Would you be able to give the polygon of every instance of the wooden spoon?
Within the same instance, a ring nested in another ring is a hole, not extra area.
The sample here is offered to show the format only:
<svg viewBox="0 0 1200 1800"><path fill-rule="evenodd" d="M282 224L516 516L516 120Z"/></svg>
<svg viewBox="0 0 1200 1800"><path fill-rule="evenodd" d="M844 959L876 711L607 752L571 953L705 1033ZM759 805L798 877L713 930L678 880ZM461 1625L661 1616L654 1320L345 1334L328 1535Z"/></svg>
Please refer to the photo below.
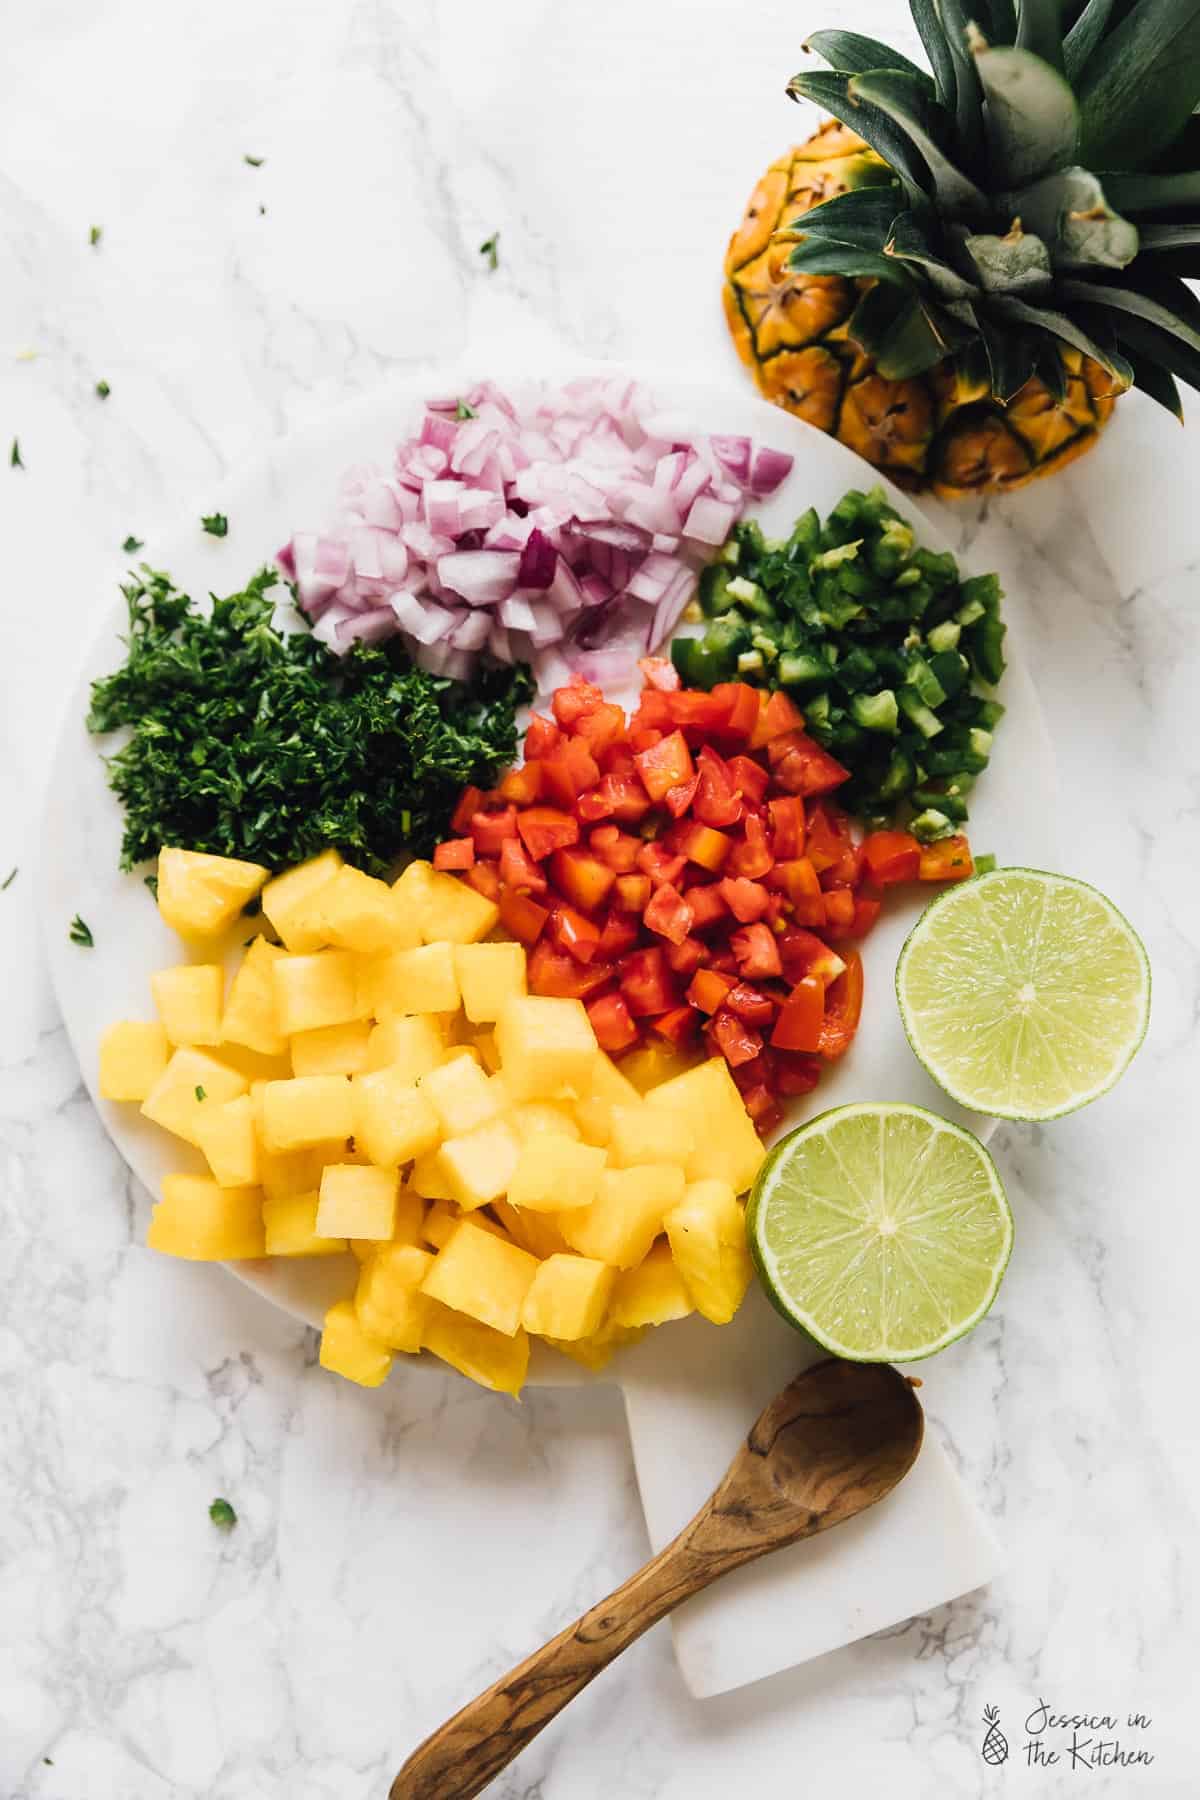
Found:
<svg viewBox="0 0 1200 1800"><path fill-rule="evenodd" d="M390 1787L390 1800L471 1800L600 1672L656 1621L723 1574L778 1548L833 1527L873 1505L893 1489L915 1462L923 1436L923 1414L911 1384L888 1365L858 1364L829 1359L812 1366L789 1384L762 1412L715 1492L681 1533L624 1584L455 1714L411 1754Z"/></svg>

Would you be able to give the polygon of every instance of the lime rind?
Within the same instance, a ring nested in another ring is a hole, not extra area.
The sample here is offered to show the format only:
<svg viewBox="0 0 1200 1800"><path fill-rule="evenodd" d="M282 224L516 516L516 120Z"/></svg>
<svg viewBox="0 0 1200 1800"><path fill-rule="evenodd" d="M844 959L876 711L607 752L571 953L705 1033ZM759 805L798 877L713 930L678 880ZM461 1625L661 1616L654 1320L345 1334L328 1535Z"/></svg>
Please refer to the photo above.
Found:
<svg viewBox="0 0 1200 1800"><path fill-rule="evenodd" d="M896 971L896 997L910 1046L933 1080L964 1107L993 1117L1042 1122L1065 1116L1107 1093L1125 1072L1144 1039L1150 1016L1151 970L1142 940L1112 902L1089 883L1047 872L1012 865L978 876L939 895L924 911L902 948ZM1042 972L1024 1010L1015 1004L1034 965ZM1025 959L1016 946L1023 932ZM986 930L990 910L995 930Z"/></svg>
<svg viewBox="0 0 1200 1800"><path fill-rule="evenodd" d="M757 1271L771 1303L786 1321L838 1356L854 1361L919 1361L967 1334L990 1309L1010 1258L1013 1238L1012 1215L994 1161L969 1131L915 1105L896 1103L842 1105L818 1116L775 1145L759 1173L747 1210L748 1241Z"/></svg>

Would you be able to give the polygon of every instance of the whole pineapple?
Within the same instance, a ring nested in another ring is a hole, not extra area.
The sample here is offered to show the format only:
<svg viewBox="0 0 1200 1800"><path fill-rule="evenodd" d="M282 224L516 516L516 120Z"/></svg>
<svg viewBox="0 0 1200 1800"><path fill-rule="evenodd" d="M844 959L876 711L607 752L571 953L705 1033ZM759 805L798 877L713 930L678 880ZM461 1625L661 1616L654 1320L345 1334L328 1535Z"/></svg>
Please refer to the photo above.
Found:
<svg viewBox="0 0 1200 1800"><path fill-rule="evenodd" d="M724 301L733 341L765 396L842 440L905 487L953 496L1012 488L1063 466L1094 444L1120 393L1135 384L1182 418L1176 378L1200 388L1200 305L1180 277L1200 276L1200 28L1200 0L979 0L969 18L959 0L909 0L934 74L874 40L841 30L818 32L807 43L831 68L794 77L788 92L815 101L835 118L765 172L728 247Z"/></svg>

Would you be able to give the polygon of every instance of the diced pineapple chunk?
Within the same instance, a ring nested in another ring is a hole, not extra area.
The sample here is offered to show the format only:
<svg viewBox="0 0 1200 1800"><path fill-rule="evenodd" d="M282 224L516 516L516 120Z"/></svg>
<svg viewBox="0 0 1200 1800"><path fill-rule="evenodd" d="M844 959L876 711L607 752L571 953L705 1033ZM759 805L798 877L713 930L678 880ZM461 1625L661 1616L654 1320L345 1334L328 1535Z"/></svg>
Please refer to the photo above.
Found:
<svg viewBox="0 0 1200 1800"><path fill-rule="evenodd" d="M262 911L288 950L299 955L319 950L327 942L321 908L321 897L325 888L344 865L340 852L330 849L278 876L267 884L262 893Z"/></svg>
<svg viewBox="0 0 1200 1800"><path fill-rule="evenodd" d="M521 1321L526 1330L561 1340L575 1340L590 1336L600 1328L615 1279L615 1272L602 1262L576 1255L554 1255L538 1265L523 1304Z"/></svg>
<svg viewBox="0 0 1200 1800"><path fill-rule="evenodd" d="M175 1050L162 1074L142 1104L141 1115L199 1148L197 1129L202 1106L221 1104L247 1092L248 1082L240 1073L203 1051L186 1047Z"/></svg>
<svg viewBox="0 0 1200 1800"><path fill-rule="evenodd" d="M609 1308L609 1318L615 1325L632 1328L656 1326L688 1316L694 1309L693 1301L674 1262L669 1241L664 1238L654 1244L644 1260L634 1268L622 1272L616 1282Z"/></svg>
<svg viewBox="0 0 1200 1800"><path fill-rule="evenodd" d="M262 1257L264 1250L261 1190L256 1187L222 1187L206 1177L179 1174L165 1176L162 1186L163 1199L154 1206L146 1240L149 1247L174 1256L194 1260L231 1260Z"/></svg>
<svg viewBox="0 0 1200 1800"><path fill-rule="evenodd" d="M146 1099L165 1071L171 1054L165 1031L158 1021L121 1021L109 1027L102 1038L99 1053L99 1090L103 1098L114 1101L140 1102Z"/></svg>
<svg viewBox="0 0 1200 1800"><path fill-rule="evenodd" d="M459 944L476 942L486 937L500 918L498 906L451 874L430 868L425 878L426 898L422 921L422 933L427 943L444 942Z"/></svg>
<svg viewBox="0 0 1200 1800"><path fill-rule="evenodd" d="M387 883L346 864L320 890L320 912L325 942L336 947L368 954L385 950L414 947L422 943L420 931Z"/></svg>
<svg viewBox="0 0 1200 1800"><path fill-rule="evenodd" d="M665 1223L672 1255L697 1310L715 1324L725 1324L734 1316L752 1279L752 1264L746 1241L744 1212L727 1180L703 1179L688 1186L681 1203L667 1214Z"/></svg>
<svg viewBox="0 0 1200 1800"><path fill-rule="evenodd" d="M425 1242L438 1249L443 1248L465 1215L455 1202L440 1200L431 1207L422 1224L421 1235ZM506 1242L515 1241L505 1229L484 1210L478 1209L469 1215L473 1224Z"/></svg>
<svg viewBox="0 0 1200 1800"><path fill-rule="evenodd" d="M200 1147L219 1185L227 1187L259 1186L261 1177L258 1145L253 1104L248 1093L229 1101L215 1104L207 1101L199 1110L196 1123L196 1133Z"/></svg>
<svg viewBox="0 0 1200 1800"><path fill-rule="evenodd" d="M500 1064L499 1052L493 1031L488 1030L477 1034L471 1041L471 1046L478 1055L482 1066L491 1073L498 1072Z"/></svg>
<svg viewBox="0 0 1200 1800"><path fill-rule="evenodd" d="M552 1102L531 1101L518 1104L511 1108L508 1117L520 1140L524 1143L537 1136L549 1135L576 1141L580 1138L580 1128L571 1114L565 1107Z"/></svg>
<svg viewBox="0 0 1200 1800"><path fill-rule="evenodd" d="M430 879L433 873L432 864L425 860L417 859L407 865L392 886L392 894L406 931L418 933L417 942L424 941L423 927L429 904L431 886Z"/></svg>
<svg viewBox="0 0 1200 1800"><path fill-rule="evenodd" d="M644 1334L644 1329L631 1329L618 1326L609 1319L591 1336L575 1340L546 1338L545 1341L577 1362L595 1372L607 1366L615 1350L636 1343Z"/></svg>
<svg viewBox="0 0 1200 1800"><path fill-rule="evenodd" d="M248 902L260 891L270 871L254 863L176 848L163 848L158 855L156 899L162 920L187 939L213 937L230 925Z"/></svg>
<svg viewBox="0 0 1200 1800"><path fill-rule="evenodd" d="M435 1201L451 1201L455 1199L454 1186L442 1164L439 1151L431 1151L415 1159L408 1179L414 1190L425 1199Z"/></svg>
<svg viewBox="0 0 1200 1800"><path fill-rule="evenodd" d="M523 1142L508 1188L507 1198L513 1206L544 1212L556 1212L589 1206L596 1197L606 1161L605 1151L556 1134L541 1132Z"/></svg>
<svg viewBox="0 0 1200 1800"><path fill-rule="evenodd" d="M543 1260L554 1254L565 1253L570 1249L551 1217L533 1212L522 1213L503 1198L498 1198L490 1205L512 1240L538 1258Z"/></svg>
<svg viewBox="0 0 1200 1800"><path fill-rule="evenodd" d="M577 1096L587 1093L594 1076L599 1049L586 1011L580 1000L526 995L509 998L495 1027L505 1087L515 1100L554 1099L565 1094Z"/></svg>
<svg viewBox="0 0 1200 1800"><path fill-rule="evenodd" d="M322 1174L316 1220L317 1230L321 1236L390 1241L394 1229L399 1183L396 1171L349 1163L327 1165Z"/></svg>
<svg viewBox="0 0 1200 1800"><path fill-rule="evenodd" d="M363 996L371 1012L381 1020L395 1016L452 1013L459 1008L460 995L454 959L454 946L449 943L433 943L416 948L385 952L365 960L363 964Z"/></svg>
<svg viewBox="0 0 1200 1800"><path fill-rule="evenodd" d="M520 1328L523 1302L540 1264L527 1252L483 1230L471 1221L462 1221L438 1253L421 1286L426 1295L511 1337Z"/></svg>
<svg viewBox="0 0 1200 1800"><path fill-rule="evenodd" d="M265 1249L268 1256L314 1256L338 1253L346 1249L346 1239L320 1236L316 1224L319 1196L315 1187L312 1191L264 1199L262 1211L265 1234Z"/></svg>
<svg viewBox="0 0 1200 1800"><path fill-rule="evenodd" d="M524 995L526 991L526 958L523 946L518 943L462 943L456 948L455 959L463 1005L467 1019L474 1023L491 1023L497 1020L505 1003L510 997Z"/></svg>
<svg viewBox="0 0 1200 1800"><path fill-rule="evenodd" d="M451 1197L467 1210L495 1200L507 1191L519 1150L518 1140L504 1119L493 1119L463 1134L446 1138L437 1154L440 1166L451 1189Z"/></svg>
<svg viewBox="0 0 1200 1800"><path fill-rule="evenodd" d="M409 1245L385 1244L377 1247L363 1265L354 1298L355 1311L361 1327L368 1335L398 1351L414 1354L419 1352L430 1305L420 1286L433 1267L434 1257L427 1251Z"/></svg>
<svg viewBox="0 0 1200 1800"><path fill-rule="evenodd" d="M692 1130L696 1145L686 1170L689 1180L697 1181L709 1175L727 1181L737 1194L749 1189L766 1154L723 1057L711 1059L649 1091L645 1101L651 1108L668 1108L683 1115Z"/></svg>
<svg viewBox="0 0 1200 1800"><path fill-rule="evenodd" d="M351 952L340 950L328 950L312 954L284 956L272 965L278 1019L281 1030L290 1035L345 1023L365 1016L359 993L357 961Z"/></svg>
<svg viewBox="0 0 1200 1800"><path fill-rule="evenodd" d="M605 1053L599 1052L594 1068L591 1088L574 1103L574 1115L586 1140L593 1145L607 1146L611 1139L613 1109L618 1106L636 1106L639 1099L638 1091Z"/></svg>
<svg viewBox="0 0 1200 1800"><path fill-rule="evenodd" d="M339 1301L326 1312L320 1344L320 1363L322 1367L366 1387L378 1387L386 1379L394 1360L390 1349L363 1331L352 1301Z"/></svg>
<svg viewBox="0 0 1200 1800"><path fill-rule="evenodd" d="M322 1154L324 1146L315 1147L280 1153L272 1153L263 1148L260 1136L259 1151L260 1183L268 1199L288 1198L319 1189L321 1171L327 1158ZM344 1139L333 1153L339 1157L344 1154Z"/></svg>
<svg viewBox="0 0 1200 1800"><path fill-rule="evenodd" d="M393 1167L436 1149L442 1135L438 1116L432 1103L423 1090L404 1080L395 1069L383 1069L354 1076L352 1084L354 1139L374 1164Z"/></svg>
<svg viewBox="0 0 1200 1800"><path fill-rule="evenodd" d="M638 1098L638 1091L622 1070L605 1052L600 1051L593 1067L591 1093L616 1105L635 1105Z"/></svg>
<svg viewBox="0 0 1200 1800"><path fill-rule="evenodd" d="M233 978L222 1021L224 1041L242 1046L264 1055L277 1056L287 1051L289 1041L279 1025L272 966L287 953L259 934L253 938Z"/></svg>
<svg viewBox="0 0 1200 1800"><path fill-rule="evenodd" d="M296 1076L331 1074L353 1075L366 1068L370 1026L364 1019L297 1032L291 1040L292 1069Z"/></svg>
<svg viewBox="0 0 1200 1800"><path fill-rule="evenodd" d="M675 1164L684 1169L689 1166L695 1147L695 1139L691 1125L684 1114L665 1107L649 1108L642 1099L632 1106L614 1106L611 1113L612 1129L608 1150L611 1165L621 1168L652 1162Z"/></svg>
<svg viewBox="0 0 1200 1800"><path fill-rule="evenodd" d="M522 1329L509 1336L448 1307L431 1302L422 1337L422 1346L472 1380L494 1391L518 1395L527 1373L529 1354L529 1337Z"/></svg>
<svg viewBox="0 0 1200 1800"><path fill-rule="evenodd" d="M273 1154L325 1144L335 1140L347 1140L353 1133L353 1114L351 1085L348 1077L337 1075L307 1077L266 1083L262 1093L262 1140L264 1148Z"/></svg>
<svg viewBox="0 0 1200 1800"><path fill-rule="evenodd" d="M635 1091L642 1094L687 1072L694 1067L700 1059L696 1051L680 1049L661 1039L653 1039L622 1058L621 1071Z"/></svg>
<svg viewBox="0 0 1200 1800"><path fill-rule="evenodd" d="M222 1004L224 985L223 969L218 965L185 964L154 972L151 976L151 988L155 1004L168 1038L173 1045L218 1045L222 1036Z"/></svg>
<svg viewBox="0 0 1200 1800"><path fill-rule="evenodd" d="M390 1067L406 1082L415 1083L441 1060L445 1045L441 1015L388 1017L374 1027L369 1036L365 1068L369 1071Z"/></svg>
<svg viewBox="0 0 1200 1800"><path fill-rule="evenodd" d="M556 1214L556 1224L574 1250L625 1270L641 1262L662 1230L665 1214L680 1203L684 1193L684 1175L678 1167L666 1165L646 1165L635 1168L603 1171L598 1197L588 1208Z"/></svg>
<svg viewBox="0 0 1200 1800"><path fill-rule="evenodd" d="M498 1116L503 1109L506 1095L471 1057L465 1055L452 1057L422 1077L419 1090L432 1105L444 1136L458 1136Z"/></svg>

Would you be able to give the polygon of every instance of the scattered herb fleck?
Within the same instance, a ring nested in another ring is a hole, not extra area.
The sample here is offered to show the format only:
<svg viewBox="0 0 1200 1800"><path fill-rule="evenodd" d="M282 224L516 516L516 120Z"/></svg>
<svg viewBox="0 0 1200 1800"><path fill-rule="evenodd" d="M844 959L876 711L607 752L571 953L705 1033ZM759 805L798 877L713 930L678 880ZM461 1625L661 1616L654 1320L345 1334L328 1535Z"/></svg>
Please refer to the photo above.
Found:
<svg viewBox="0 0 1200 1800"><path fill-rule="evenodd" d="M224 538L228 532L228 518L219 512L211 515L203 516L201 522L205 532L217 538Z"/></svg>
<svg viewBox="0 0 1200 1800"><path fill-rule="evenodd" d="M223 1530L229 1531L237 1524L237 1513L229 1501L223 1498L216 1498L211 1503L209 1509L209 1516L214 1525Z"/></svg>
<svg viewBox="0 0 1200 1800"><path fill-rule="evenodd" d="M98 397L102 399L109 397L111 390L110 384L105 380L102 379L95 384L95 391Z"/></svg>
<svg viewBox="0 0 1200 1800"><path fill-rule="evenodd" d="M144 884L149 890L156 902L158 894L158 877L154 873L143 877Z"/></svg>
<svg viewBox="0 0 1200 1800"><path fill-rule="evenodd" d="M11 885L15 879L18 873L18 867L14 866L2 884L0 884L0 891L6 891Z"/></svg>
<svg viewBox="0 0 1200 1800"><path fill-rule="evenodd" d="M77 914L72 921L69 930L69 938L71 942L82 947L94 947L94 936L85 921Z"/></svg>
<svg viewBox="0 0 1200 1800"><path fill-rule="evenodd" d="M52 1759L44 1756L42 1760L44 1765L53 1767L54 1765Z"/></svg>
<svg viewBox="0 0 1200 1800"><path fill-rule="evenodd" d="M265 216L267 210L264 204L259 203L258 208L259 215Z"/></svg>
<svg viewBox="0 0 1200 1800"><path fill-rule="evenodd" d="M489 271L493 272L497 270L499 261L498 248L500 234L497 230L479 246L479 253L487 260Z"/></svg>
<svg viewBox="0 0 1200 1800"><path fill-rule="evenodd" d="M246 153L243 158L244 162L253 168L257 168L263 165L265 158L256 156Z"/></svg>
<svg viewBox="0 0 1200 1800"><path fill-rule="evenodd" d="M124 553L132 555L144 547L144 541L137 538L131 534L124 539L122 546Z"/></svg>
<svg viewBox="0 0 1200 1800"><path fill-rule="evenodd" d="M238 593L216 599L208 616L198 613L165 575L144 569L123 587L129 619L127 660L117 671L93 684L88 728L97 734L132 726L132 738L108 762L108 781L126 809L121 866L128 869L157 855L164 842L282 868L335 845L353 864L382 875L402 849L426 855L443 836L463 785L489 786L516 753L515 709L533 692L527 671L498 666L480 670L467 685L414 668L397 639L336 657L308 632L280 633L271 624L280 577L264 567Z"/></svg>
<svg viewBox="0 0 1200 1800"><path fill-rule="evenodd" d="M100 244L103 234L102 227L93 224L89 231L89 246L96 247Z"/></svg>
<svg viewBox="0 0 1200 1800"><path fill-rule="evenodd" d="M456 420L463 421L474 419L477 415L475 410L463 400L459 400L456 406L455 415Z"/></svg>
<svg viewBox="0 0 1200 1800"><path fill-rule="evenodd" d="M10 454L10 467L24 469L25 466L22 460L18 439L13 438Z"/></svg>
<svg viewBox="0 0 1200 1800"><path fill-rule="evenodd" d="M206 1090L203 1085L197 1084L194 1089L195 1098L197 1102L202 1102L206 1100Z"/></svg>

